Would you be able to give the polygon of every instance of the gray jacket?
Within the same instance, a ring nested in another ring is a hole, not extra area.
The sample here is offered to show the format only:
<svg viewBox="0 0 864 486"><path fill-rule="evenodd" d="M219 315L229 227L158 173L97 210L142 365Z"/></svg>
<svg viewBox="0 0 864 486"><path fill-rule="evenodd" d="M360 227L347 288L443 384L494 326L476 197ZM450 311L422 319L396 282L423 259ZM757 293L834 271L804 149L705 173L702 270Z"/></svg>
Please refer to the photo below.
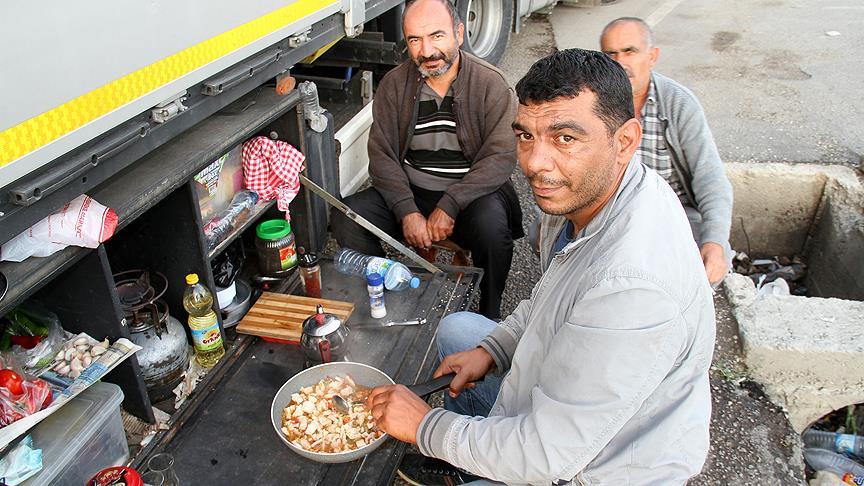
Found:
<svg viewBox="0 0 864 486"><path fill-rule="evenodd" d="M437 408L425 416L416 436L421 453L447 461L483 477L511 484L549 485L552 480L576 478L576 484L607 485L658 485L681 484L700 471L708 451L711 403L708 372L713 352L715 321L711 291L682 206L667 182L633 158L614 197L573 241L554 257L530 296L480 344L495 360L496 372L506 374L489 418L468 417ZM541 261L547 261L556 237L566 219L544 215Z"/></svg>
<svg viewBox="0 0 864 486"><path fill-rule="evenodd" d="M698 242L700 246L706 242L714 242L726 247L728 243L732 216L733 194L711 132L699 101L689 89L654 71L653 76L658 99L658 114L664 125L665 137L673 165L686 191L692 207L698 210L702 217L701 232Z"/></svg>

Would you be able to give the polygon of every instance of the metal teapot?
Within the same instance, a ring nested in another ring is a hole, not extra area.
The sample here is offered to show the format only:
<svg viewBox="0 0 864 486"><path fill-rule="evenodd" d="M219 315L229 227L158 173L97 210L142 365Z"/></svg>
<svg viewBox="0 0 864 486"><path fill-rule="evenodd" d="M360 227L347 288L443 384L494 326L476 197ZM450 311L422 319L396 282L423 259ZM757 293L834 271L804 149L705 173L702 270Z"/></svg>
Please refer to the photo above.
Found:
<svg viewBox="0 0 864 486"><path fill-rule="evenodd" d="M300 345L306 358L307 366L335 361L342 361L347 359L347 351L349 330L338 316L331 314L325 313L322 305L317 304L315 314L305 319L303 323Z"/></svg>

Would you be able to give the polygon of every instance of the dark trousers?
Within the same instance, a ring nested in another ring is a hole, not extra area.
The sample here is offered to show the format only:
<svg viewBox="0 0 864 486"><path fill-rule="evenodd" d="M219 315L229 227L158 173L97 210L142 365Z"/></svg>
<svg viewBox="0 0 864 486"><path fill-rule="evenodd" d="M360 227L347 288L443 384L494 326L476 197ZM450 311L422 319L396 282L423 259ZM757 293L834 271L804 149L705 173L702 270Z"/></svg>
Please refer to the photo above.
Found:
<svg viewBox="0 0 864 486"><path fill-rule="evenodd" d="M503 192L499 190L475 200L457 216L451 240L471 252L474 265L484 270L484 276L480 284L481 297L479 312L490 319L500 319L501 297L511 265L513 250L513 238L510 226L509 206ZM354 211L396 239L403 240L401 221L397 220L380 194L372 187L345 198L344 202ZM369 255L384 256L383 251L378 238L335 209L331 213L331 230L340 246L350 248ZM423 215L428 217L443 193L412 187L417 205Z"/></svg>

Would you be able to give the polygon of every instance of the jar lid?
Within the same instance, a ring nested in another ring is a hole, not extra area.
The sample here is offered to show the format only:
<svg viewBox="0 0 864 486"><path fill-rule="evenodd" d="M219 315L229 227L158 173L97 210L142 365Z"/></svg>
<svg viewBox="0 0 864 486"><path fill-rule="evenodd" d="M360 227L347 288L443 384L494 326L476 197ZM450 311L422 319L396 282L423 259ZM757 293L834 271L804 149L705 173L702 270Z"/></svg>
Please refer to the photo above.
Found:
<svg viewBox="0 0 864 486"><path fill-rule="evenodd" d="M271 220L265 221L259 224L256 229L256 235L263 240L277 240L291 233L291 227L289 221L276 219L277 220Z"/></svg>
<svg viewBox="0 0 864 486"><path fill-rule="evenodd" d="M367 275L367 284L370 286L374 286L383 285L383 278L379 273L375 272Z"/></svg>
<svg viewBox="0 0 864 486"><path fill-rule="evenodd" d="M143 482L140 476L136 470L125 466L116 466L104 469L98 473L87 482L87 486L105 486L117 484L125 484L128 486L143 486Z"/></svg>
<svg viewBox="0 0 864 486"><path fill-rule="evenodd" d="M185 279L187 284L189 285L193 285L199 282L199 278L197 274L196 273L192 273L187 275Z"/></svg>

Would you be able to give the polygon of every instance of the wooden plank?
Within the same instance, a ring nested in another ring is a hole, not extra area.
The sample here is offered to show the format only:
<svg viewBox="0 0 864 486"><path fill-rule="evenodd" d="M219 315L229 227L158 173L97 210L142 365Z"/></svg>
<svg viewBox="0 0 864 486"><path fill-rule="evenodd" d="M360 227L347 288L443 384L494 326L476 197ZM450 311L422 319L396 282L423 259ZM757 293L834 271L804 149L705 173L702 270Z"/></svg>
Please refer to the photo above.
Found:
<svg viewBox="0 0 864 486"><path fill-rule="evenodd" d="M303 321L315 313L317 304L321 304L327 313L335 314L345 323L354 310L354 304L350 302L305 297L301 296L264 292L258 300L247 313L237 326L237 332L266 338L279 339L299 344Z"/></svg>

